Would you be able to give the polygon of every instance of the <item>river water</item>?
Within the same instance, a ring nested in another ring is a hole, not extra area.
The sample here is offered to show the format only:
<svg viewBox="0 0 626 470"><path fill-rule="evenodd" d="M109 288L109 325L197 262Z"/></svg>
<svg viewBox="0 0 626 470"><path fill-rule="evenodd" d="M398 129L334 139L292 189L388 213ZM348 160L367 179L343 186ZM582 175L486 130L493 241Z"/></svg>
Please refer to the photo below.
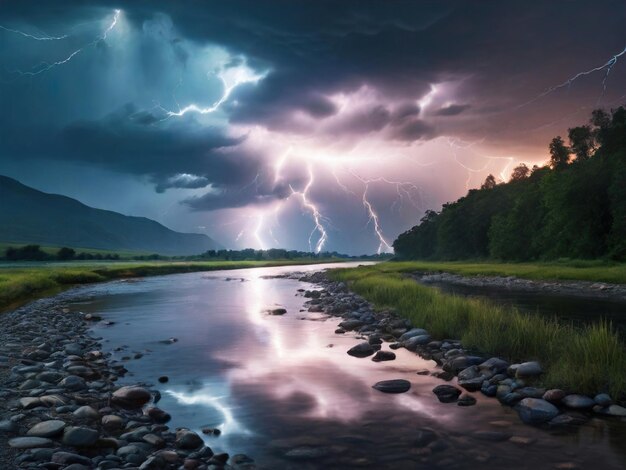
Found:
<svg viewBox="0 0 626 470"><path fill-rule="evenodd" d="M435 370L437 365L400 348L395 361L378 363L349 356L345 352L357 342L353 334L334 335L338 319L302 310L305 299L296 290L315 287L310 284L287 278L265 278L294 271L309 271L329 268L325 266L278 267L162 276L129 281L117 281L88 288L89 299L74 304L72 308L98 314L115 323L110 326L96 325L92 333L103 339L104 349L119 359L126 357L129 373L120 383L148 382L163 395L158 405L172 414L171 428L186 426L198 432L204 427L221 429L221 436L204 436L207 443L215 452L246 453L255 459L260 468L324 469L329 468L492 468L568 468L623 469L626 465L626 421L592 419L574 430L551 430L522 425L514 411L476 392L477 406L467 407L439 403L431 390L443 380L415 373L424 369ZM377 380L404 378L413 383L410 392L397 395L385 394L370 388ZM268 316L263 310L279 306L288 309L284 316ZM170 380L163 385L156 380L165 374Z"/></svg>

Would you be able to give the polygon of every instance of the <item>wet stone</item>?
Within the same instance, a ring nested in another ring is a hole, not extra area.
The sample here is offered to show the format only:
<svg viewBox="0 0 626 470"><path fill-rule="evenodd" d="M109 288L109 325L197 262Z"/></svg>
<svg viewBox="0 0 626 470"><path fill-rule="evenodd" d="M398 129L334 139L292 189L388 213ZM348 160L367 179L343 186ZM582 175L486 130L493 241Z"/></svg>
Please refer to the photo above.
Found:
<svg viewBox="0 0 626 470"><path fill-rule="evenodd" d="M9 440L9 446L13 448L20 449L26 449L44 447L52 447L55 443L51 439L39 437L18 437L13 439Z"/></svg>
<svg viewBox="0 0 626 470"><path fill-rule="evenodd" d="M411 384L409 381L401 379L395 379L393 380L387 380L378 382L372 386L373 388L384 393L390 393L394 394L407 392L411 388Z"/></svg>
<svg viewBox="0 0 626 470"><path fill-rule="evenodd" d="M438 400L443 403L451 403L456 401L461 394L461 390L453 386L449 385L439 385L433 389L433 393L437 396Z"/></svg>
<svg viewBox="0 0 626 470"><path fill-rule="evenodd" d="M396 354L390 351L377 351L373 358L372 356L372 361L376 362L387 361L395 360L396 358Z"/></svg>
<svg viewBox="0 0 626 470"><path fill-rule="evenodd" d="M347 355L348 354L354 357L363 358L371 355L375 353L373 346L366 342L362 342L354 346L347 351Z"/></svg>
<svg viewBox="0 0 626 470"><path fill-rule="evenodd" d="M47 420L39 423L30 428L27 433L28 436L43 437L54 437L60 435L65 427L66 423L62 421L58 420Z"/></svg>

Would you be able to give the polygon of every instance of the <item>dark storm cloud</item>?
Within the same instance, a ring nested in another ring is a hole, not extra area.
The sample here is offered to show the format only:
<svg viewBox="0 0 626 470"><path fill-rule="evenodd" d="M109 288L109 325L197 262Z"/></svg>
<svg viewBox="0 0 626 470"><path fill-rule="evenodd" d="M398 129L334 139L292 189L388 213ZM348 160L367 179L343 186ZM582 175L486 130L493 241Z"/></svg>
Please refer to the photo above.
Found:
<svg viewBox="0 0 626 470"><path fill-rule="evenodd" d="M435 116L455 116L460 114L469 109L471 106L466 104L462 105L456 104L452 104L441 108L435 112Z"/></svg>
<svg viewBox="0 0 626 470"><path fill-rule="evenodd" d="M244 207L254 205L262 205L270 203L276 200L286 199L291 194L291 190L287 184L272 185L256 181L241 188L227 188L222 190L210 191L201 196L196 196L185 199L182 203L195 211L203 211L230 208Z"/></svg>
<svg viewBox="0 0 626 470"><path fill-rule="evenodd" d="M394 129L391 135L394 139L404 141L429 140L437 135L433 127L423 120L419 119L414 119Z"/></svg>
<svg viewBox="0 0 626 470"><path fill-rule="evenodd" d="M352 134L361 135L380 130L384 128L390 121L391 117L391 113L383 105L376 105L363 110L352 113L344 117L340 122L334 123L330 132L340 134Z"/></svg>

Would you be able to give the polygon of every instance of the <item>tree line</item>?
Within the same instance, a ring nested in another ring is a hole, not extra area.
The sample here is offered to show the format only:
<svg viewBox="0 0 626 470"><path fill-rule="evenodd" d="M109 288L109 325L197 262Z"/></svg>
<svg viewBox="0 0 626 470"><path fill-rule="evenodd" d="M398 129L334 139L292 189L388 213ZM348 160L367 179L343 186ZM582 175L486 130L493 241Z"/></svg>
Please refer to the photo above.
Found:
<svg viewBox="0 0 626 470"><path fill-rule="evenodd" d="M444 204L440 212L428 210L418 224L398 237L393 244L397 258L409 259L463 259L488 258L517 261L565 258L608 258L626 262L626 109L620 107L610 112L594 110L588 124L568 129L568 143L560 136L553 138L548 147L550 158L548 166L528 168L524 163L514 169L509 182L498 184L493 175L488 176L480 189L470 190L467 195L451 203Z"/></svg>

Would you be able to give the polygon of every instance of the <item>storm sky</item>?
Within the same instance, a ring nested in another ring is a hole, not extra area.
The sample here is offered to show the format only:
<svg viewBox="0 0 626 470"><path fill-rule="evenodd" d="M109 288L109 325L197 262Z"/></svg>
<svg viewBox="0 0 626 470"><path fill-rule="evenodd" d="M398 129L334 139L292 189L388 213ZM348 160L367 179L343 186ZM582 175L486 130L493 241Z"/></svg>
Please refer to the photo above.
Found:
<svg viewBox="0 0 626 470"><path fill-rule="evenodd" d="M518 163L545 164L548 141L556 135L566 135L568 127L585 123L592 109L617 107L626 100L626 71L626 3L622 1L267 1L19 1L0 3L0 172L42 190L72 196L91 206L152 218L175 230L206 233L228 248L324 249L356 254L389 251L394 237L417 223L426 209L435 209L479 186L489 173L505 181Z"/></svg>

